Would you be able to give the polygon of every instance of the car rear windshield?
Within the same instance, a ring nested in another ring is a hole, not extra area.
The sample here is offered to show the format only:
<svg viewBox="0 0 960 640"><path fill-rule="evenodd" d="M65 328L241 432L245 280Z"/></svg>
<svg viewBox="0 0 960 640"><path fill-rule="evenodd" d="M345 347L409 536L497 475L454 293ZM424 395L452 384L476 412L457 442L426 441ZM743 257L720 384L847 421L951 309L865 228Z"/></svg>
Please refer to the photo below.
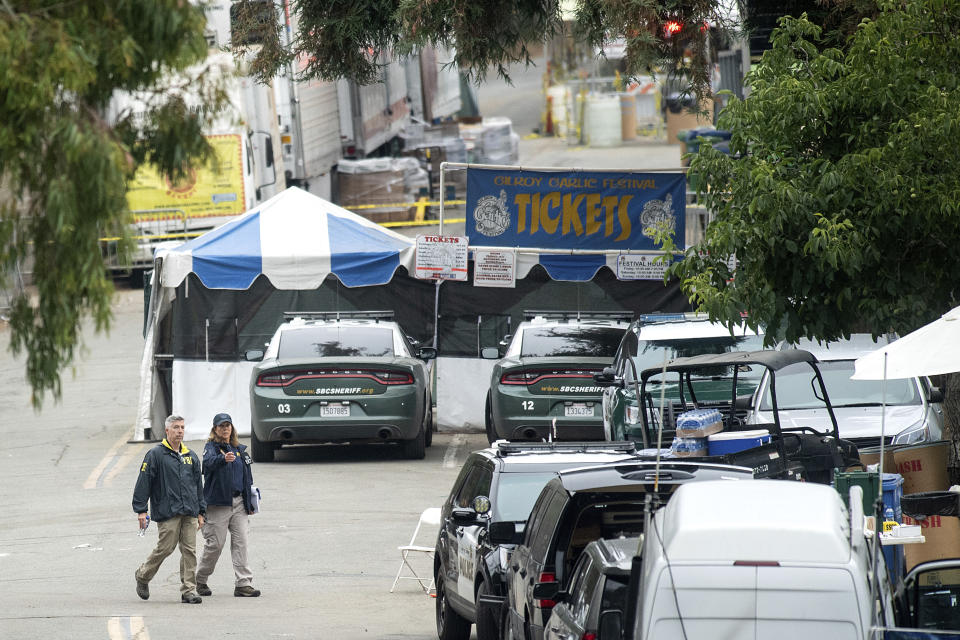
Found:
<svg viewBox="0 0 960 640"><path fill-rule="evenodd" d="M897 379L888 379L885 383L881 380L853 380L849 378L854 372L854 360L819 362L818 366L824 381L832 408L847 407L879 406L885 402L887 406L923 404L915 378ZM775 380L778 409L824 409L825 405L813 369L805 363L796 363L776 372ZM761 404L761 409L772 410L772 404L768 387Z"/></svg>
<svg viewBox="0 0 960 640"><path fill-rule="evenodd" d="M613 358L626 329L611 327L536 327L526 329L522 335L521 357L544 357L591 356Z"/></svg>
<svg viewBox="0 0 960 640"><path fill-rule="evenodd" d="M365 327L331 326L287 331L282 334L278 352L278 358L325 357L378 357L394 355L393 340L393 332L390 328L378 327Z"/></svg>
<svg viewBox="0 0 960 640"><path fill-rule="evenodd" d="M499 480L495 502L498 519L504 521L526 521L543 487L558 474L554 472L530 472L528 473L502 473Z"/></svg>

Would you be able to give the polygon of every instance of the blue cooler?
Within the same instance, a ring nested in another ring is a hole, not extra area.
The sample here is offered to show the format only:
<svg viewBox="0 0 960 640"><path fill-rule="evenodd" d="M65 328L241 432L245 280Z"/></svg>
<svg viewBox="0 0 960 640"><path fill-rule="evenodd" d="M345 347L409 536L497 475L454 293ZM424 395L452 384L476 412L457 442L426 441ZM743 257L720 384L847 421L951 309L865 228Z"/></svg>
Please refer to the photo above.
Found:
<svg viewBox="0 0 960 640"><path fill-rule="evenodd" d="M903 478L900 474L882 473L882 488L884 509L891 508L894 513L894 518L898 523L902 523L901 497L902 497ZM903 545L889 545L882 548L891 582L895 589L898 582L904 577L905 563Z"/></svg>
<svg viewBox="0 0 960 640"><path fill-rule="evenodd" d="M722 432L708 436L708 452L710 456L735 453L766 444L770 442L769 431L761 430Z"/></svg>

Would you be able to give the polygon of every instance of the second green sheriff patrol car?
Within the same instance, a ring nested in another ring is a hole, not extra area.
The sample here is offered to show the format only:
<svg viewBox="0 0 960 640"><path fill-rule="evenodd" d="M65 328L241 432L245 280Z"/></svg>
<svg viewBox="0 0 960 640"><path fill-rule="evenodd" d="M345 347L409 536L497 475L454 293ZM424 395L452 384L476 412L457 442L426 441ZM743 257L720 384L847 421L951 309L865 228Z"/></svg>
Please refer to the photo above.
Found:
<svg viewBox="0 0 960 640"><path fill-rule="evenodd" d="M406 458L421 459L432 440L432 414L429 378L426 361L436 356L436 350L429 347L414 349L398 325L384 318L393 315L388 312L337 314L315 313L293 318L278 328L265 351L247 351L247 360L261 360L254 368L250 385L251 417L251 450L254 461L271 461L276 449L285 444L340 442L398 442Z"/></svg>
<svg viewBox="0 0 960 640"><path fill-rule="evenodd" d="M490 443L498 439L519 440L603 440L602 391L592 376L610 365L632 316L629 312L538 312L525 312L526 319L511 337L503 357L494 367L486 402L486 434ZM481 350L484 358L497 358L501 355L495 347Z"/></svg>

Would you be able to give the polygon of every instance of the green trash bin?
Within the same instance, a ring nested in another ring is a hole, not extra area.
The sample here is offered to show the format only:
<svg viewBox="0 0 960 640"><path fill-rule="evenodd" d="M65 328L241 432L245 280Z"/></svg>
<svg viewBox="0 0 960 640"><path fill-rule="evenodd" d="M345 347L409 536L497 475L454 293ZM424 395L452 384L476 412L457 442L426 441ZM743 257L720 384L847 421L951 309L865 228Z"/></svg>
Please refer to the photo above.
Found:
<svg viewBox="0 0 960 640"><path fill-rule="evenodd" d="M835 471L834 478L834 486L839 493L844 503L849 507L849 489L853 486L860 486L863 491L862 505L864 514L868 516L874 515L874 504L878 496L880 479L878 473L862 471L849 471L845 472Z"/></svg>

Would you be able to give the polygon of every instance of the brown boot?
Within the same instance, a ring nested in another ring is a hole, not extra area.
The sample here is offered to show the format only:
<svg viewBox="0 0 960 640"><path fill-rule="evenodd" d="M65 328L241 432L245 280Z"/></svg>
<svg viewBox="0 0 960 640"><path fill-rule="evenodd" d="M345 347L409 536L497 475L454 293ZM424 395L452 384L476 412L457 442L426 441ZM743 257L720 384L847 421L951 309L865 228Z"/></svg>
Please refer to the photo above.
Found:
<svg viewBox="0 0 960 640"><path fill-rule="evenodd" d="M255 589L251 586L243 586L241 587L236 587L234 593L235 597L258 597L261 593L259 589Z"/></svg>

